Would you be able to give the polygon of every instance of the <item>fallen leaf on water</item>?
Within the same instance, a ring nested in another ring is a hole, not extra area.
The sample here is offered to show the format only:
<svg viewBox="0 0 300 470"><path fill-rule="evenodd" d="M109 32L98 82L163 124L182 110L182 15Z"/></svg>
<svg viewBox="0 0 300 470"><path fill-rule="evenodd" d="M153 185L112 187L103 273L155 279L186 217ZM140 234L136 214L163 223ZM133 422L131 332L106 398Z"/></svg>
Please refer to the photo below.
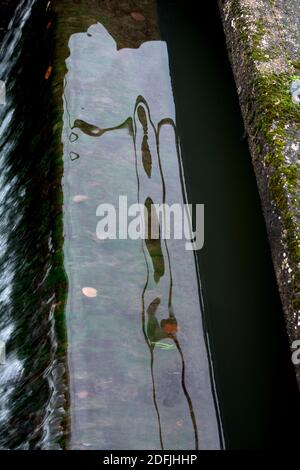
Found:
<svg viewBox="0 0 300 470"><path fill-rule="evenodd" d="M141 13L137 12L133 12L132 11L131 16L135 21L144 21L145 19L145 18Z"/></svg>
<svg viewBox="0 0 300 470"><path fill-rule="evenodd" d="M177 324L170 323L166 323L163 328L166 333L171 334L175 334L177 331Z"/></svg>
<svg viewBox="0 0 300 470"><path fill-rule="evenodd" d="M76 194L73 198L73 201L77 203L79 203L85 201L89 199L88 196L80 194L77 195Z"/></svg>
<svg viewBox="0 0 300 470"><path fill-rule="evenodd" d="M46 71L44 78L47 80L50 76L52 72L52 66L49 66Z"/></svg>
<svg viewBox="0 0 300 470"><path fill-rule="evenodd" d="M82 293L86 296L92 298L97 296L97 290L95 288L89 287L85 287L83 288L82 289Z"/></svg>
<svg viewBox="0 0 300 470"><path fill-rule="evenodd" d="M89 394L88 391L82 390L83 391L79 391L77 394L78 398L83 399L83 398L87 398Z"/></svg>

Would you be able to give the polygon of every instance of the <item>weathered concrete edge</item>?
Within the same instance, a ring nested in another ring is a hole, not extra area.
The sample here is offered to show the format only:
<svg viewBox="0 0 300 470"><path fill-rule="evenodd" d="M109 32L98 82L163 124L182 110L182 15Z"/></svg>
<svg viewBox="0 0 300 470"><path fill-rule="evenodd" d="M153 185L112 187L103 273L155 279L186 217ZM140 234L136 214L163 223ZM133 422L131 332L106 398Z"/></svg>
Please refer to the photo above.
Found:
<svg viewBox="0 0 300 470"><path fill-rule="evenodd" d="M273 262L282 302L291 349L295 340L300 340L300 255L299 236L300 218L299 214L300 196L299 142L300 138L300 105L293 102L290 90L291 83L300 76L300 32L294 18L298 18L297 1L292 0L286 9L288 1L264 0L218 0L230 58L238 92L242 113L247 134L272 253ZM300 389L300 365L295 365L297 380Z"/></svg>

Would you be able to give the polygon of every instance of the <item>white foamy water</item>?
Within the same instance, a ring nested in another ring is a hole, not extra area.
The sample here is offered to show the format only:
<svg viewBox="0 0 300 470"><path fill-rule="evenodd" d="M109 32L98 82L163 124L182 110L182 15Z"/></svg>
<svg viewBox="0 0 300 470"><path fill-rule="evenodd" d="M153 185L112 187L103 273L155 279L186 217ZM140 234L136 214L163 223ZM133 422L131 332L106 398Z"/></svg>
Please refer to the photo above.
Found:
<svg viewBox="0 0 300 470"><path fill-rule="evenodd" d="M0 77L7 85L6 103L0 106L0 141L1 147L0 164L0 256L2 263L0 274L0 302L2 314L0 321L0 340L8 343L15 331L15 326L10 313L10 309L13 272L15 268L13 260L3 258L6 252L7 242L7 238L9 234L9 230L13 230L13 226L9 225L9 214L3 213L3 203L14 184L14 178L8 182L6 178L7 168L5 167L7 156L14 150L15 142L6 142L3 146L3 142L8 131L14 115L13 97L8 93L16 77L12 76L12 71L18 60L21 52L20 46L24 27L30 17L32 7L37 0L25 0L20 2L10 23L6 34L1 45L0 52ZM23 369L23 363L18 357L18 350L14 349L7 352L5 364L0 365L0 428L4 430L10 418L11 404L11 397L15 389L15 385L21 376Z"/></svg>

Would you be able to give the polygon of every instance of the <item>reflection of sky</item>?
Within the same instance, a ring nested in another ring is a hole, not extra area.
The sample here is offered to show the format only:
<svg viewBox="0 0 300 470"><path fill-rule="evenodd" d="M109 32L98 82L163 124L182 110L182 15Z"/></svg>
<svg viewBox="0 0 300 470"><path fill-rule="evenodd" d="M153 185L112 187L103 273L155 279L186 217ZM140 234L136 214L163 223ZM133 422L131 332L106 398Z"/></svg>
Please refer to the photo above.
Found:
<svg viewBox="0 0 300 470"><path fill-rule="evenodd" d="M137 49L131 49L125 48L117 51L115 42L102 25L96 24L89 28L88 33L73 34L69 42L69 47L72 52L71 57L67 60L69 85L68 92L68 97L71 114L71 119L75 118L85 120L100 127L110 127L122 123L131 113L138 94L142 95L148 103L155 123L166 116L174 119L175 112L169 73L167 49L165 43L161 41L150 41L143 44Z"/></svg>
<svg viewBox="0 0 300 470"><path fill-rule="evenodd" d="M69 345L71 401L71 448L116 449L159 449L158 421L154 407L149 352L142 330L141 298L146 279L146 266L140 241L123 240L99 241L94 237L97 223L96 208L101 203L111 203L117 206L119 195L128 195L128 204L137 203L137 180L133 139L126 128L108 132L99 137L92 137L76 129L79 138L71 143L69 137L74 120L80 119L101 128L117 126L133 115L136 99L141 94L148 104L154 125L166 117L176 120L170 80L166 44L160 41L146 42L138 49L124 49L117 51L115 42L102 25L98 24L89 28L88 32L71 36L65 92L64 158L65 162L64 190L65 212L65 260L69 283L67 314ZM193 402L198 427L200 448L219 448L218 431L208 369L207 356L203 337L194 254L184 250L185 240L172 240L168 243L173 277L173 309L179 325L178 337L186 363L186 385ZM195 445L193 428L186 398L181 385L182 361L176 348L156 348L154 352L154 374L157 400L164 444L167 449L193 449ZM167 203L183 203L183 199L174 133L170 125L161 130L160 152L162 169L165 178ZM154 202L162 203L162 184L154 131L149 125L148 141L153 161L153 169L151 179L146 175L141 162L140 148L143 135L142 125L137 125L137 170L140 182L140 203L150 196ZM159 297L161 302L156 315L159 321L168 316L168 298L171 273L166 269L165 275L155 284L152 272L145 296L146 309L154 298ZM97 289L97 297L90 299L83 296L81 289L87 286ZM77 152L80 157L74 161L70 161L70 152ZM86 196L78 203L73 200L78 195ZM166 261L166 250L163 245L163 254Z"/></svg>

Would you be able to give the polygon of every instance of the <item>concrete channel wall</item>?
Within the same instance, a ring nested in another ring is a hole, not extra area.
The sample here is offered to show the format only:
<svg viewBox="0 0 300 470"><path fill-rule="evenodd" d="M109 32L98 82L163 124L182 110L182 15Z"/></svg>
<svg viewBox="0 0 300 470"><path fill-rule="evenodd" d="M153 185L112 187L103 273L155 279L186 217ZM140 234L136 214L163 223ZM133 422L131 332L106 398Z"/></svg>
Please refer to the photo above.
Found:
<svg viewBox="0 0 300 470"><path fill-rule="evenodd" d="M274 266L286 320L287 329L292 351L296 345L295 341L300 339L300 287L299 204L300 104L300 6L298 0L219 0L220 9L230 58L233 70L251 153L269 238ZM300 387L300 366L295 364L298 383Z"/></svg>

